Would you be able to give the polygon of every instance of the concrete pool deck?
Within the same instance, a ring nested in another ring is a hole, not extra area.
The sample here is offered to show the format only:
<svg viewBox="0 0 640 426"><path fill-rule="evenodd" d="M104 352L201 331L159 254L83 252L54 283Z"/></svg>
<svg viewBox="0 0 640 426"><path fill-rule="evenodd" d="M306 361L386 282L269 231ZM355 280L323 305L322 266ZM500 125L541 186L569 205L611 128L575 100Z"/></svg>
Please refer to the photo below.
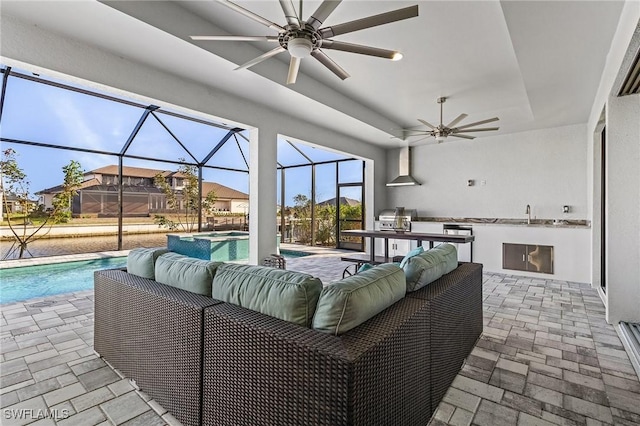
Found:
<svg viewBox="0 0 640 426"><path fill-rule="evenodd" d="M640 425L640 383L613 326L607 324L604 318L604 308L596 292L587 284L485 273L483 279L484 332L431 420L433 426L446 424L509 425ZM177 420L110 367L93 352L93 291L84 291L0 306L2 315L0 319L0 405L2 409L2 424L75 425L107 424L112 425L178 425ZM318 249L318 255L287 259L287 269L307 272L329 282L339 279L347 263L339 260L343 251ZM16 415L37 415L39 409L59 418L15 419Z"/></svg>

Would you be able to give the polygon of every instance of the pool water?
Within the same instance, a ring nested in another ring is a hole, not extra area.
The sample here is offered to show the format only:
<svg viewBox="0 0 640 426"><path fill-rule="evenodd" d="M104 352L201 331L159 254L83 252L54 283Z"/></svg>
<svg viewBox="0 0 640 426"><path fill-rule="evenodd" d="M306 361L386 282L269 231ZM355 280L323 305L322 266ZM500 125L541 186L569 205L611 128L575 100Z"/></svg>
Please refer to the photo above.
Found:
<svg viewBox="0 0 640 426"><path fill-rule="evenodd" d="M0 269L0 304L10 303L47 296L93 289L93 274L95 270L126 267L127 257L114 257L92 260L78 261L12 268ZM311 255L305 252L290 250L281 250L281 254L286 258L296 258Z"/></svg>
<svg viewBox="0 0 640 426"><path fill-rule="evenodd" d="M280 253L283 257L288 258L296 258L308 256L312 255L312 253L307 253L309 252L290 250L284 249L280 249Z"/></svg>
<svg viewBox="0 0 640 426"><path fill-rule="evenodd" d="M100 259L21 267L15 268L0 269L0 305L34 298L93 289L93 271L101 269L126 267L126 256Z"/></svg>

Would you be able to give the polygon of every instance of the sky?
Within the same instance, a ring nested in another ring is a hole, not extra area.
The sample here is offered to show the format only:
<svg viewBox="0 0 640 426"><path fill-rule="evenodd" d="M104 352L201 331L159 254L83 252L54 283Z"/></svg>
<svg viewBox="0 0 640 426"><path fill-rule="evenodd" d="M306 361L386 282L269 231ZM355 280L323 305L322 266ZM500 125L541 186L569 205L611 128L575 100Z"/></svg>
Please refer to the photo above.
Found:
<svg viewBox="0 0 640 426"><path fill-rule="evenodd" d="M120 152L144 112L141 108L15 77L9 77L0 127L0 137L72 147L79 147L106 152ZM126 154L167 160L192 159L191 154L198 160L202 160L227 132L227 130L175 117L158 110L156 114L189 151L185 151L156 118L149 115ZM62 167L72 160L78 161L85 172L119 162L116 156L104 155L2 142L2 150L13 148L17 153L18 164L28 176L32 193L60 184L63 178ZM243 155L249 162L249 145L245 138L230 139L206 165L248 170ZM286 205L293 205L293 197L299 194L311 195L311 167L288 168L285 179L286 184L285 199ZM215 182L248 193L249 187L248 173L203 168L203 180ZM336 196L335 178L336 165L316 165L316 201L320 202ZM305 158L281 138L278 142L278 163L285 165L306 163ZM360 182L362 174L362 161L339 162L340 182ZM349 157L296 142L296 146L314 161L327 161ZM123 165L175 171L176 164L125 158ZM360 188L343 188L340 195L360 200ZM281 173L276 173L279 186ZM29 72L12 69L25 74ZM280 203L280 190L277 195Z"/></svg>

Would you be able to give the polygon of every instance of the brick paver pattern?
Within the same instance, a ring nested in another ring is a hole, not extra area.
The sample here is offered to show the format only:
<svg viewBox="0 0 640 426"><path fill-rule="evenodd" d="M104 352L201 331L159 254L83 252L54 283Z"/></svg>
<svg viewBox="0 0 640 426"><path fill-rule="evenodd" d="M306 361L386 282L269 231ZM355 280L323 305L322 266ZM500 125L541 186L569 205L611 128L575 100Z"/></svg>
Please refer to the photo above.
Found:
<svg viewBox="0 0 640 426"><path fill-rule="evenodd" d="M640 383L614 328L605 321L603 305L595 290L585 284L484 273L484 332L432 418L430 425L563 425L640 424ZM113 369L93 351L93 291L84 291L0 306L0 400L2 424L75 425L180 425L176 419L131 382ZM340 279L347 264L335 254L288 259L287 269L310 273L327 283Z"/></svg>

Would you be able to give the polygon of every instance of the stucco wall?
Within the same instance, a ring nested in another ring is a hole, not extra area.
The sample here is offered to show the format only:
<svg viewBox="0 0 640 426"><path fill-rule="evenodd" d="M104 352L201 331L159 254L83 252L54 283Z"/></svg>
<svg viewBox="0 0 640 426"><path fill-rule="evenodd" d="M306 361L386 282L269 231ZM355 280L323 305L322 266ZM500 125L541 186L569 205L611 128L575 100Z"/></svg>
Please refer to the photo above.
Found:
<svg viewBox="0 0 640 426"><path fill-rule="evenodd" d="M423 185L414 187L399 187L389 189L388 199L391 206L403 206L418 209L419 216L515 218L526 218L526 205L530 204L532 217L551 219L587 219L587 144L586 125L569 126L496 136L478 138L472 141L452 139L440 144L418 146L413 149L412 174ZM397 151L389 157L388 178L392 179L397 175ZM570 213L564 214L562 208L565 204L570 206ZM466 185L469 179L476 181L474 186Z"/></svg>

